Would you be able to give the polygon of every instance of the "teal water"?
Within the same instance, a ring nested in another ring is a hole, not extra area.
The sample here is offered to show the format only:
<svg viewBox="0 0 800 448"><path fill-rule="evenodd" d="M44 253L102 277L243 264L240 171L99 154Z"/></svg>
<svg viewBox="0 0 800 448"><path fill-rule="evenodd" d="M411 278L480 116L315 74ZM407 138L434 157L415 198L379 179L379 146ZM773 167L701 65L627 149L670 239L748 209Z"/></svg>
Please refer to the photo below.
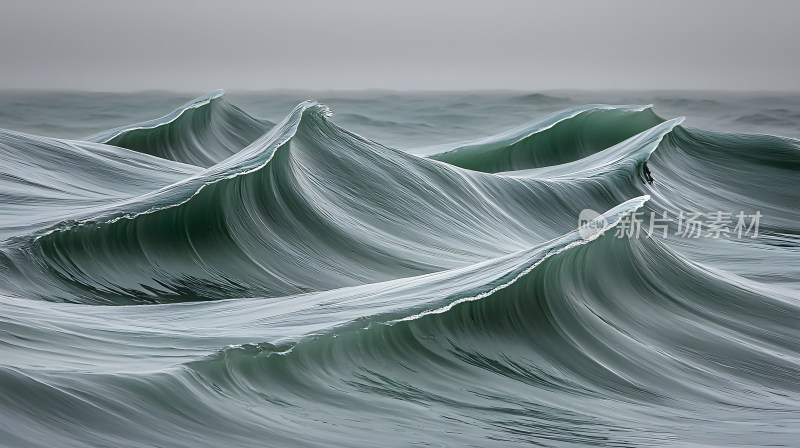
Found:
<svg viewBox="0 0 800 448"><path fill-rule="evenodd" d="M0 92L0 188L0 446L244 446L796 446L800 436L800 237L800 96L688 92L420 93L375 92L226 94L220 90L196 98L166 91L131 94ZM705 220L694 238L683 215L701 213ZM587 209L593 210L594 232L578 226ZM647 223L660 215L666 217L649 237ZM646 231L626 236L638 218ZM714 220L714 212L730 219L723 230Z"/></svg>

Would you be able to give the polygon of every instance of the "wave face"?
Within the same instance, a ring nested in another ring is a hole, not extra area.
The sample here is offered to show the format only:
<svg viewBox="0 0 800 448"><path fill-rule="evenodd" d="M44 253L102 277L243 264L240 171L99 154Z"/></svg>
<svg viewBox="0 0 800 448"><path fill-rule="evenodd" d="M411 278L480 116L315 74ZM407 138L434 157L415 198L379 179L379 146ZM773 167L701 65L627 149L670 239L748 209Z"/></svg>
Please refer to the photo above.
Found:
<svg viewBox="0 0 800 448"><path fill-rule="evenodd" d="M800 141L791 138L687 128L683 117L663 119L649 106L575 105L566 99L536 95L485 98L473 95L404 99L400 97L334 99L353 109L342 118L365 135L411 135L407 145L383 145L343 128L327 107L315 101L302 102L276 123L254 118L226 101L219 90L190 102L161 118L115 128L78 141L0 130L0 446L8 446L488 446L795 446L800 436L800 262ZM471 139L466 124L496 122L500 110L514 116L528 103L541 107L542 117L495 135ZM677 216L730 212L730 228L713 238L714 224L707 220L698 237L686 236L689 222ZM450 125L452 143L417 144L428 127L436 142ZM737 111L731 127L759 111ZM694 111L693 103L675 100L666 104ZM589 228L578 222L591 209ZM747 225L736 229L739 211Z"/></svg>
<svg viewBox="0 0 800 448"><path fill-rule="evenodd" d="M97 142L124 148L170 160L205 167L211 166L229 157L250 144L274 125L268 121L256 119L223 99L224 91L219 90L193 100L161 118L116 128L86 137L86 141Z"/></svg>

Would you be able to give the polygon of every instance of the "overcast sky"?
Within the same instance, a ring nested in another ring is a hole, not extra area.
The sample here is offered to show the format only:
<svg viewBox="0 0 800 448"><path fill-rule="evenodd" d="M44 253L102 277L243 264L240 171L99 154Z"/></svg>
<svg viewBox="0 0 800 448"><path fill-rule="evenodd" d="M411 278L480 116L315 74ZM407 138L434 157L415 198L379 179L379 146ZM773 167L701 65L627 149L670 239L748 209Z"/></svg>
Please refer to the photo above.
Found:
<svg viewBox="0 0 800 448"><path fill-rule="evenodd" d="M0 88L68 89L118 91L153 89L206 91L217 88L242 89L507 89L530 90L571 89L667 89L800 90L800 2L796 1L532 1L399 0L299 1L197 1L28 0L4 2L0 19Z"/></svg>

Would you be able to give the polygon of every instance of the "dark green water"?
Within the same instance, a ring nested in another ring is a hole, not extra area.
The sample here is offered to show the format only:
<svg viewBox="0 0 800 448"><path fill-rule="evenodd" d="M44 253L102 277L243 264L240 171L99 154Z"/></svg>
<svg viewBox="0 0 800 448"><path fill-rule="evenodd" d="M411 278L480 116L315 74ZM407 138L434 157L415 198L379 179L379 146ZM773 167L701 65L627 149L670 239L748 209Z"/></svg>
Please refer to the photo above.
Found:
<svg viewBox="0 0 800 448"><path fill-rule="evenodd" d="M800 180L800 95L659 92L647 93L295 93L209 94L196 99L168 92L120 94L2 92L0 98L0 156L0 445L13 447L384 446L797 446L800 439Z"/></svg>

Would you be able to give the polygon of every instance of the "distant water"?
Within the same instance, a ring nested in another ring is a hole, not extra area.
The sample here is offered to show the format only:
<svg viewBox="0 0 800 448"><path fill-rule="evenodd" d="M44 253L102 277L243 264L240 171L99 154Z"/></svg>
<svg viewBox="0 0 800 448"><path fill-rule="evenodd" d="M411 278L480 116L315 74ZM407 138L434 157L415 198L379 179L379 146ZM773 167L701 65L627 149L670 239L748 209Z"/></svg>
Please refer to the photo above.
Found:
<svg viewBox="0 0 800 448"><path fill-rule="evenodd" d="M674 92L438 93L214 93L196 97L162 91L129 94L0 92L0 205L0 447L425 446L800 446L800 94Z"/></svg>

